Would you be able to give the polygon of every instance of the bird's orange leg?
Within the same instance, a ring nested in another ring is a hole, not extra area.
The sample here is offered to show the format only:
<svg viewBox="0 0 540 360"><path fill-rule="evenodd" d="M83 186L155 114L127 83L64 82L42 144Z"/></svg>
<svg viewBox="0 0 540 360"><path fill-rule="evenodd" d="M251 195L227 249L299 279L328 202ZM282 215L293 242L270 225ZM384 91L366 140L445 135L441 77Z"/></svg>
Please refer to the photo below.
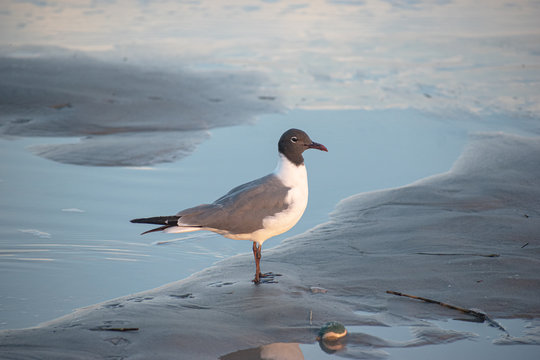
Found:
<svg viewBox="0 0 540 360"><path fill-rule="evenodd" d="M262 281L262 282L269 283L276 283L278 282L273 279L277 276L281 276L281 274L275 274L271 272L267 273L262 273L260 269L260 260L262 256L262 245L260 245L255 242L253 242L253 251L256 267L256 272L255 277L253 281L256 285L257 284L261 283L261 277L262 278L268 278Z"/></svg>
<svg viewBox="0 0 540 360"><path fill-rule="evenodd" d="M253 244L253 252L256 266L256 270L255 277L253 281L256 284L260 283L260 277L261 273L260 268L261 250L261 246L259 245L254 241Z"/></svg>

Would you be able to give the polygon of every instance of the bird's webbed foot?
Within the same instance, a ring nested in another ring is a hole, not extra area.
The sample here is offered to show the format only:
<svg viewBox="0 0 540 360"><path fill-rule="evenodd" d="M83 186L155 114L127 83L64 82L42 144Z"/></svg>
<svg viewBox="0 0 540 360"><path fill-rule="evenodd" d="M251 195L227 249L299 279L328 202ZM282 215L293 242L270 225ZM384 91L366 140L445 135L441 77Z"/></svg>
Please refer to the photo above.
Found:
<svg viewBox="0 0 540 360"><path fill-rule="evenodd" d="M255 278L253 281L255 284L266 283L278 283L278 282L275 278L283 275L275 273L269 272L266 273L259 273Z"/></svg>

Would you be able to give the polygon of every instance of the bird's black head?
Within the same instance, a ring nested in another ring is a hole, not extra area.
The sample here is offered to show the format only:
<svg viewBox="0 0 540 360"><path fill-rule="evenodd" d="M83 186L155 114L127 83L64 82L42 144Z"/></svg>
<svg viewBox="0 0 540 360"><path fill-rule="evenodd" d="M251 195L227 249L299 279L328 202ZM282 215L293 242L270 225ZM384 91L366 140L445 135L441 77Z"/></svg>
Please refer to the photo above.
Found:
<svg viewBox="0 0 540 360"><path fill-rule="evenodd" d="M312 148L328 152L327 148L323 145L312 141L304 131L297 129L288 129L281 137L278 143L278 150L293 163L298 166L303 164L304 160L302 154L305 150Z"/></svg>

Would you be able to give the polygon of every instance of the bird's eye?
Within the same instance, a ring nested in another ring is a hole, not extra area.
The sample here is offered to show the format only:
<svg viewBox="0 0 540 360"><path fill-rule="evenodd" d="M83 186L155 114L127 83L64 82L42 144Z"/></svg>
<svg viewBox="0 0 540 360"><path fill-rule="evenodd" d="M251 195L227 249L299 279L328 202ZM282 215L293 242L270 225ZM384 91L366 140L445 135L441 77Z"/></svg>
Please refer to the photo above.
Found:
<svg viewBox="0 0 540 360"><path fill-rule="evenodd" d="M298 140L298 138L294 136L291 138L291 142L296 143Z"/></svg>

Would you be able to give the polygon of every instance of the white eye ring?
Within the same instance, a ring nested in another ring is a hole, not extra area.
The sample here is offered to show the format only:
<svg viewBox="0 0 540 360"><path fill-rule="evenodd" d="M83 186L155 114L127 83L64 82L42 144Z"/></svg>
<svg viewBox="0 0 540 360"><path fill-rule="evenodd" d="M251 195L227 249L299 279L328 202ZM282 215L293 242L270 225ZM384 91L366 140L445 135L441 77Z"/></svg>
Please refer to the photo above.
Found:
<svg viewBox="0 0 540 360"><path fill-rule="evenodd" d="M291 138L291 142L296 143L298 140L298 138L294 136L292 137Z"/></svg>

